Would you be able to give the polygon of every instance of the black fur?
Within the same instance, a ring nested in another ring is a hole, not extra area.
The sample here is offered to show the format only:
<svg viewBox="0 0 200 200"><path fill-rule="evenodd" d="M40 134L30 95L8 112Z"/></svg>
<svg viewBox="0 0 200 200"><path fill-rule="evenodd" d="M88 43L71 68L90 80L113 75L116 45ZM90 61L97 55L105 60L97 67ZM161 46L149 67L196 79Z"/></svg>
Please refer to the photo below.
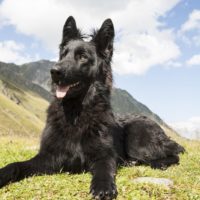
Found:
<svg viewBox="0 0 200 200"><path fill-rule="evenodd" d="M149 165L153 168L165 169L173 164L178 164L179 160L178 154L185 151L183 147L172 140L166 135L159 125L145 116L129 116L131 115L125 117L117 119L119 126L123 128L124 134L125 147L126 157L127 164L132 163Z"/></svg>
<svg viewBox="0 0 200 200"><path fill-rule="evenodd" d="M145 117L137 116L131 116L127 118L117 119L113 115L110 103L110 96L112 85L112 79L111 62L113 51L114 28L111 19L105 20L100 29L93 34L91 41L85 42L81 33L77 28L73 17L69 17L66 22L63 29L63 37L60 46L60 58L51 71L52 81L52 91L55 97L48 109L46 126L43 132L39 152L35 157L27 161L9 164L0 170L0 187L2 187L10 182L20 181L22 179L29 176L43 174L51 174L61 172L79 173L84 171L88 171L92 173L92 178L90 191L93 196L98 199L114 199L117 195L117 191L115 183L115 178L117 165L124 165L135 162L149 165L155 168L164 168L176 163L178 163L178 154L184 151L183 147L168 138L160 127L155 123ZM67 91L66 95L61 98L63 90ZM79 83L78 85L71 87L75 83Z"/></svg>

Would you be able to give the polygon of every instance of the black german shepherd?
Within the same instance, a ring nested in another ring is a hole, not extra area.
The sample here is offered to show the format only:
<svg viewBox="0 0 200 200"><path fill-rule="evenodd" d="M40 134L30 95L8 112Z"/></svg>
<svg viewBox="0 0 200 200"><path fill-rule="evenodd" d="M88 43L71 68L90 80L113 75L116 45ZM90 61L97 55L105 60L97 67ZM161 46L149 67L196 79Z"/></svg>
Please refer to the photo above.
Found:
<svg viewBox="0 0 200 200"><path fill-rule="evenodd" d="M52 90L55 97L48 109L48 114L45 128L42 135L39 153L33 158L27 161L12 163L0 169L0 188L11 182L19 181L24 178L33 175L50 174L62 172L79 173L85 171L91 172L93 176L91 183L90 191L93 197L97 199L111 199L116 198L117 192L115 181L116 170L118 164L125 165L133 161L138 163L147 164L155 168L164 168L179 162L178 154L184 151L184 148L168 138L159 126L145 117L139 116L132 116L127 118L116 120L111 109L110 98L112 83L111 61L113 52L114 29L112 21L109 19L105 20L100 29L93 33L91 41L84 41L83 36L77 27L73 17L69 17L66 22L63 29L63 37L60 46L60 56L59 60L51 70L52 84Z"/></svg>

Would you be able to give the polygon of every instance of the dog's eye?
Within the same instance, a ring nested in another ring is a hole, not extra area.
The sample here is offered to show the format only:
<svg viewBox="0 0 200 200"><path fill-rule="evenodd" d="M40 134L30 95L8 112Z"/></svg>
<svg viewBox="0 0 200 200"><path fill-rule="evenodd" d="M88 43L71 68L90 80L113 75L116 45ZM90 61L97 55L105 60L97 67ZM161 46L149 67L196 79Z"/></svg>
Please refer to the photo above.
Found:
<svg viewBox="0 0 200 200"><path fill-rule="evenodd" d="M67 55L69 51L69 50L65 48L61 50L61 58L60 56L61 59Z"/></svg>
<svg viewBox="0 0 200 200"><path fill-rule="evenodd" d="M78 60L82 62L86 62L88 60L88 56L87 55L82 53L82 54L77 55Z"/></svg>
<svg viewBox="0 0 200 200"><path fill-rule="evenodd" d="M66 56L68 54L69 50L68 49L64 49L63 54L63 56Z"/></svg>

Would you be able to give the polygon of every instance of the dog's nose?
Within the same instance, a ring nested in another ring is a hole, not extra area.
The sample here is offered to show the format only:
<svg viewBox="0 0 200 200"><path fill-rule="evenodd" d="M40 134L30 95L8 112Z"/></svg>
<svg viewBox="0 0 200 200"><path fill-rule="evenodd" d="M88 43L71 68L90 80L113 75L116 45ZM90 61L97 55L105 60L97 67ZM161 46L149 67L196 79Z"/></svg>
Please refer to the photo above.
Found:
<svg viewBox="0 0 200 200"><path fill-rule="evenodd" d="M54 68L50 70L51 75L56 76L60 76L61 75L61 71L58 69Z"/></svg>
<svg viewBox="0 0 200 200"><path fill-rule="evenodd" d="M50 71L52 79L55 81L59 81L62 77L62 73L61 70L55 67L53 67Z"/></svg>

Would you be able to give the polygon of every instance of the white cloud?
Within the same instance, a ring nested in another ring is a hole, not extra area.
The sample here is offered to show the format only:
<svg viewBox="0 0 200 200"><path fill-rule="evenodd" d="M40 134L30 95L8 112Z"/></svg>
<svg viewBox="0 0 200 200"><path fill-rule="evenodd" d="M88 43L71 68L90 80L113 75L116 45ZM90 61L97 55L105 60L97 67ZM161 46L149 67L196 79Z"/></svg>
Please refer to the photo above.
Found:
<svg viewBox="0 0 200 200"><path fill-rule="evenodd" d="M200 32L200 10L193 10L189 15L188 19L186 21L181 27L178 33L178 37L182 39L183 42L187 45L191 47L195 46L198 47L200 46L200 40L199 36ZM192 33L192 37L191 35Z"/></svg>
<svg viewBox="0 0 200 200"><path fill-rule="evenodd" d="M189 66L198 65L200 66L200 54L195 54L197 55L193 55L187 62L186 60L186 64Z"/></svg>
<svg viewBox="0 0 200 200"><path fill-rule="evenodd" d="M200 30L200 10L193 10L191 14L190 14L188 19L181 27L181 31L183 32L187 32L193 30Z"/></svg>
<svg viewBox="0 0 200 200"><path fill-rule="evenodd" d="M21 64L23 63L30 62L30 61L39 59L39 57L37 56L33 58L29 56L24 54L23 51L25 47L21 44L17 43L16 42L12 40L7 40L9 41L4 41L0 42L0 61L7 62L13 62L17 64Z"/></svg>
<svg viewBox="0 0 200 200"><path fill-rule="evenodd" d="M200 117L195 117L191 118L186 121L170 123L171 126L179 133L184 137L191 139L200 139Z"/></svg>
<svg viewBox="0 0 200 200"><path fill-rule="evenodd" d="M163 36L163 34L157 35L157 36L149 34L134 34L136 35L131 34L130 36L123 37L122 42L118 44L117 42L116 47L116 51L114 57L114 63L115 69L118 73L122 73L126 74L131 73L137 74L139 75L145 73L147 70L155 65L161 65L170 60L180 55L180 52L178 47L167 37Z"/></svg>
<svg viewBox="0 0 200 200"><path fill-rule="evenodd" d="M114 70L120 74L127 73L140 74L144 73L152 67L156 65L161 65L172 60L177 58L180 54L179 48L174 40L174 33L170 30L165 28L159 20L159 17L164 16L181 0L162 0L156 1L142 0L144 1L136 0L113 0L109 1L105 0L99 1L85 0L87 1L51 0L4 0L0 6L0 18L3 24L11 24L15 26L18 31L24 34L33 36L40 40L49 48L56 52L59 43L61 38L61 33L64 22L69 15L72 15L76 18L78 26L87 31L94 27L100 26L104 19L109 17L112 18L116 28L117 36L115 47L116 50L114 60Z"/></svg>
<svg viewBox="0 0 200 200"><path fill-rule="evenodd" d="M172 60L166 63L166 68L179 68L183 66L184 65L180 62L174 61Z"/></svg>

